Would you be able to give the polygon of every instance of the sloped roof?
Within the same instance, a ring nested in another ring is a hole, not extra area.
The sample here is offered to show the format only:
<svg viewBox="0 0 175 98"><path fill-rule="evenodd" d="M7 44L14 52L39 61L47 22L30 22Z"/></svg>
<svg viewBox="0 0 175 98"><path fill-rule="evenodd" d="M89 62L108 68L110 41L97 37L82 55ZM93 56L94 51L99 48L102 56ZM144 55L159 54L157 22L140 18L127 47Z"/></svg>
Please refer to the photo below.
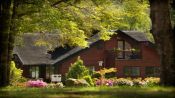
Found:
<svg viewBox="0 0 175 98"><path fill-rule="evenodd" d="M56 59L53 64L54 64L61 61L70 56L80 51L91 47L84 48L78 47L76 47L74 48L61 56ZM90 46L94 43L100 40L100 38L98 34L97 34L93 36L88 40L89 44L88 46Z"/></svg>
<svg viewBox="0 0 175 98"><path fill-rule="evenodd" d="M118 33L120 33L118 32L125 34L130 37L137 41L141 42L145 41L149 41L146 36L143 32L133 31L124 31L118 30L114 32ZM83 50L85 49L80 47L77 47L73 48L73 49L69 51L65 54L57 58L54 62L54 64L61 61L70 56L82 50ZM96 42L100 40L100 38L98 34L97 34L93 36L87 41L89 42L89 46Z"/></svg>
<svg viewBox="0 0 175 98"><path fill-rule="evenodd" d="M36 40L40 37L39 36L38 34L33 34L27 33L23 35L23 44L20 46L16 46L14 49L14 54L16 54L19 58L23 64L24 65L30 65L45 64L49 64L53 61L50 58L52 57L48 54L47 53L47 48L43 46L38 46L34 45Z"/></svg>
<svg viewBox="0 0 175 98"><path fill-rule="evenodd" d="M47 48L44 46L37 46L33 44L39 39L39 34L34 34L26 33L25 35L24 33L23 40L23 45L21 46L15 46L14 51L13 49L14 54L16 54L19 58L21 61L23 65L51 65L56 63L68 57L73 54L78 52L79 51L83 50L84 48L79 47L71 48L73 49L67 48L65 48L60 46L59 48L63 48L58 50L60 51L57 51L57 53L61 53L55 60L55 56L54 59L50 53L49 55ZM95 35L89 40L88 39L89 45L90 45L99 40L99 36L97 34ZM52 37L51 35L50 37ZM62 52L63 51L65 52Z"/></svg>
<svg viewBox="0 0 175 98"><path fill-rule="evenodd" d="M119 30L115 31L118 33L122 33L130 37L135 40L140 42L149 41L145 33L136 31L126 31L122 30L124 31Z"/></svg>
<svg viewBox="0 0 175 98"><path fill-rule="evenodd" d="M47 53L48 52L46 47L42 46L35 46L34 43L38 38L38 34L24 34L23 39L24 37L24 45L22 46L16 46L14 49L14 54L18 54L17 55L23 64L24 65L42 65L40 64L47 65L52 65L61 61L69 57L74 54L83 50L86 49L90 48L90 46L100 40L100 38L98 34L96 34L93 36L88 40L89 44L89 47L85 48L78 47L72 48L64 48L60 46L59 48L63 48L58 50L60 51L55 52L61 54L57 55L59 57L56 57L52 58L52 55ZM118 30L114 32L125 34L135 40L140 42L145 41L149 41L144 33L133 31L120 31ZM61 51L65 50L64 51L64 52Z"/></svg>

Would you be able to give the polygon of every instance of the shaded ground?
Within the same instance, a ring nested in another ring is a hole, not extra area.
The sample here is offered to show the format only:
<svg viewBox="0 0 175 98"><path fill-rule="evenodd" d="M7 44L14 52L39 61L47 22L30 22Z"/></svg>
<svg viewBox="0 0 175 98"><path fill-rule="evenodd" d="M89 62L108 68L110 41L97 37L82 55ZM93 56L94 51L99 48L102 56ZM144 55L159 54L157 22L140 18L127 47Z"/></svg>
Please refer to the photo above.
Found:
<svg viewBox="0 0 175 98"><path fill-rule="evenodd" d="M130 87L98 87L80 88L52 88L54 89L48 88L15 88L9 87L11 88L4 88L0 90L0 98L175 98L175 88L169 87Z"/></svg>

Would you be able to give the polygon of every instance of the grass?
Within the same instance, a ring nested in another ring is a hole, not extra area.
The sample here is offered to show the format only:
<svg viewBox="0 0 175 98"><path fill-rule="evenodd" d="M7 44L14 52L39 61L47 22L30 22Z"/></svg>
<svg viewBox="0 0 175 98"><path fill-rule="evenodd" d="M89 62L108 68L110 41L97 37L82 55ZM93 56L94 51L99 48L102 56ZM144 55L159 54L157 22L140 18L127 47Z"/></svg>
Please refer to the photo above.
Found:
<svg viewBox="0 0 175 98"><path fill-rule="evenodd" d="M175 88L171 87L159 87L161 86L153 87L121 87L115 86L117 87L95 87L69 88L23 88L9 87L0 89L0 98L175 98Z"/></svg>

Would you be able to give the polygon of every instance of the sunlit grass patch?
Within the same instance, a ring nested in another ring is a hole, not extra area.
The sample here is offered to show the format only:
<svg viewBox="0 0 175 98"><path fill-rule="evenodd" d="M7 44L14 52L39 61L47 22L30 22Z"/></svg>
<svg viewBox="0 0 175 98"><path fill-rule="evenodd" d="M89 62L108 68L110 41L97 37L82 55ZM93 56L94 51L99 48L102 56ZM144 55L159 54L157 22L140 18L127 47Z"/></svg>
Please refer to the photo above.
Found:
<svg viewBox="0 0 175 98"><path fill-rule="evenodd" d="M70 87L62 88L22 88L10 87L4 88L0 90L0 98L175 98L175 88L173 87L162 87L158 86L152 87L130 87L124 86L104 87L106 86L102 87L100 86L98 87L76 87L68 88Z"/></svg>

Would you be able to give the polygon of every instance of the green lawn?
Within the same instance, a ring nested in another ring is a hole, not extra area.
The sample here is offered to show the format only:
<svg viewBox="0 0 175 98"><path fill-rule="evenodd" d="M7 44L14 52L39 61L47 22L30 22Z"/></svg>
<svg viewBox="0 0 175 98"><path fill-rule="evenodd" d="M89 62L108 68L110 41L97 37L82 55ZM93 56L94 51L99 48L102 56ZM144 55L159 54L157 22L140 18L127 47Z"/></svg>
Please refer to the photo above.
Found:
<svg viewBox="0 0 175 98"><path fill-rule="evenodd" d="M175 88L171 87L97 87L79 88L53 88L55 89L47 88L18 88L8 87L10 88L6 88L0 89L0 98L175 98Z"/></svg>

